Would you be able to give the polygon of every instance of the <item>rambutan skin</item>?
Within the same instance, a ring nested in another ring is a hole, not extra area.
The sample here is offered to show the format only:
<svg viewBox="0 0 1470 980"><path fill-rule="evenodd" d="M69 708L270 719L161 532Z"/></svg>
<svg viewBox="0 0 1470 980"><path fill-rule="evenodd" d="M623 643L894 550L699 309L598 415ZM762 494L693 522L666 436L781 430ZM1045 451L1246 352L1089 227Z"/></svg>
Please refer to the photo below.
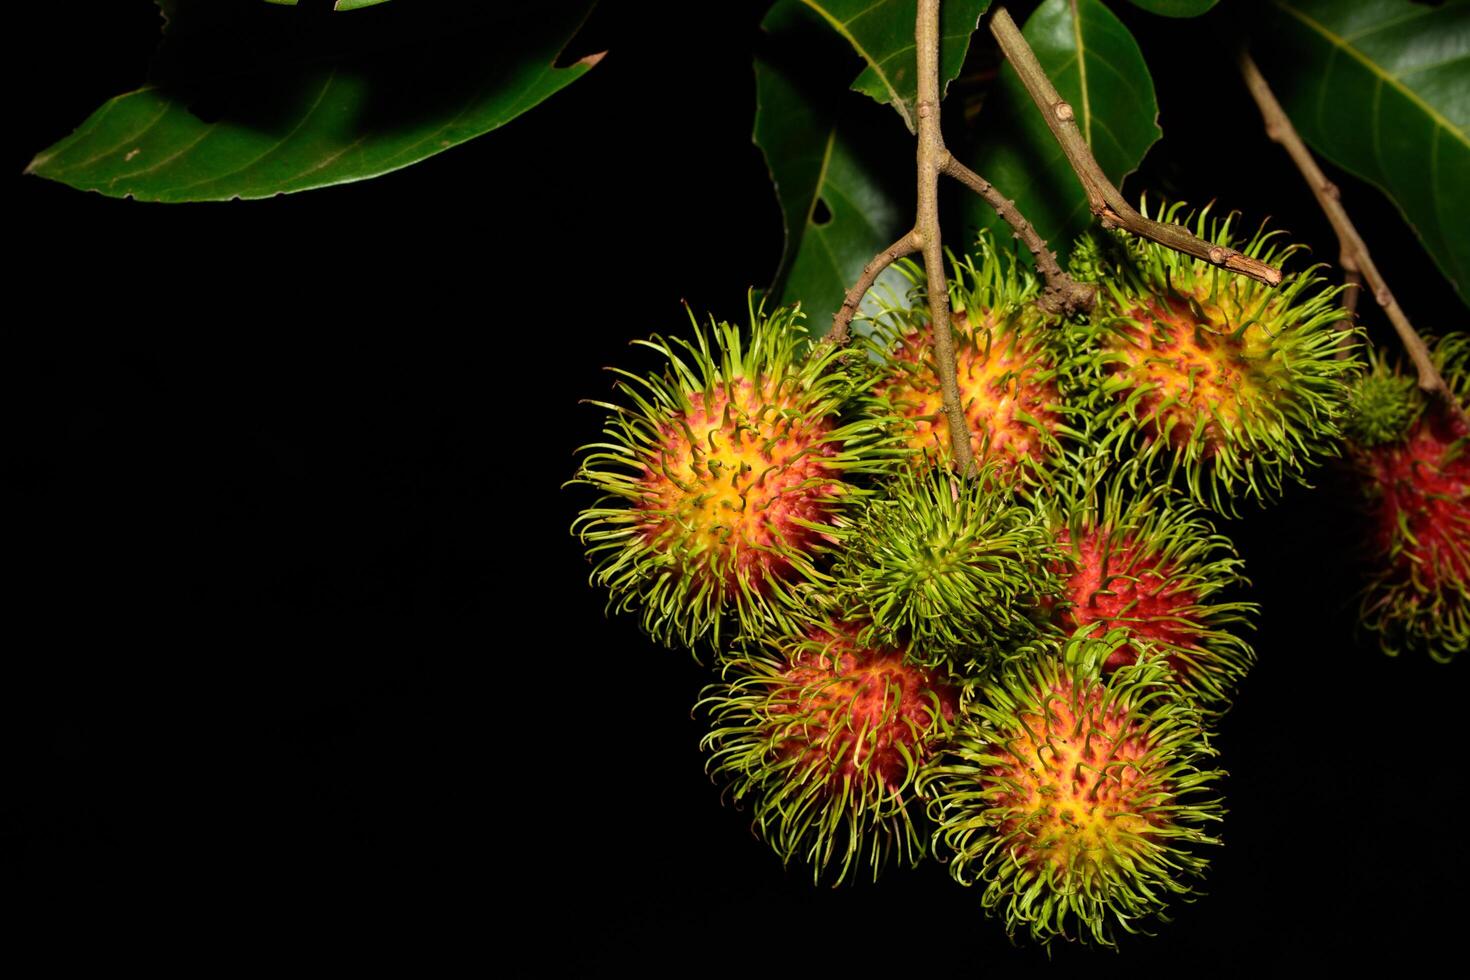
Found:
<svg viewBox="0 0 1470 980"><path fill-rule="evenodd" d="M834 569L832 593L837 606L863 615L865 642L905 648L911 658L923 663L945 662L955 667L993 662L1015 643L1036 635L1037 625L1031 612L1040 598L1056 589L1049 569L1056 557L1048 547L1047 531L1034 510L1020 501L988 464L972 480L957 480L947 467L930 467L921 472L905 470L856 507Z"/></svg>
<svg viewBox="0 0 1470 980"><path fill-rule="evenodd" d="M798 585L824 579L821 567L851 499L862 494L853 477L891 470L904 456L891 434L892 420L858 408L865 404L867 379L857 376L831 344L810 345L801 327L799 310L782 309L768 315L752 307L749 336L730 324L694 325L693 340L657 337L639 343L658 352L667 363L661 374L643 378L621 370L616 389L623 403L594 402L609 413L604 441L587 446L573 483L590 484L604 495L573 524L595 566L591 581L608 589L610 609L635 611L648 634L666 645L719 649L732 627L745 638L792 627Z"/></svg>
<svg viewBox="0 0 1470 980"><path fill-rule="evenodd" d="M954 275L949 284L958 386L976 460L1023 479L1056 455L1063 441L1073 435L1057 375L1064 356L1054 321L1042 314L1033 302L1039 293L1037 280L1009 258L1000 256L987 234L979 240L976 257L953 261ZM882 376L873 391L889 411L903 420L904 442L916 453L933 460L948 459L952 443L931 335L921 271L910 263L901 267L916 284L904 305L893 304L877 319L868 342Z"/></svg>
<svg viewBox="0 0 1470 980"><path fill-rule="evenodd" d="M1396 372L1381 357L1355 390L1349 431L1351 460L1362 481L1371 528L1371 545L1376 572L1363 597L1362 616L1365 626L1379 635L1385 651L1393 656L1407 649L1423 649L1434 659L1447 662L1470 647L1470 427L1444 404L1429 401L1410 378ZM1470 338L1452 335L1435 342L1431 355L1461 407L1470 407Z"/></svg>
<svg viewBox="0 0 1470 980"><path fill-rule="evenodd" d="M1096 458L1071 467L1053 483L1054 492L1037 499L1058 548L1054 569L1061 581L1058 599L1047 602L1054 623L1067 635L1086 628L1096 637L1114 629L1141 640L1169 664L1176 679L1210 712L1225 710L1236 687L1255 661L1255 653L1241 635L1258 611L1255 604L1232 597L1249 585L1232 542L1217 532L1204 511L1165 486L1137 487L1132 466L1109 470ZM1122 642L1099 667L1106 673L1137 660L1140 652L1134 643Z"/></svg>
<svg viewBox="0 0 1470 980"><path fill-rule="evenodd" d="M1309 468L1336 454L1348 383L1356 373L1355 332L1339 325L1346 315L1314 269L1288 274L1275 289L1147 241L1121 238L1084 251L1080 274L1099 283L1099 303L1089 321L1068 326L1077 354L1067 367L1079 386L1094 385L1088 404L1096 440L1121 460L1134 457L1182 482L1193 500L1222 514L1238 515L1240 498L1273 501L1288 480L1304 483ZM1239 247L1241 252L1278 266L1299 250L1274 244L1276 234L1262 230ZM1207 209L1194 220L1195 234L1219 245L1235 247L1228 220L1210 221ZM1160 220L1174 221L1178 205L1159 211Z"/></svg>
<svg viewBox="0 0 1470 980"><path fill-rule="evenodd" d="M875 878L890 860L915 865L925 854L915 780L946 736L957 709L959 692L947 673L908 662L900 649L863 646L858 627L829 622L800 637L769 641L765 652L744 653L727 661L720 682L705 689L699 707L709 713L713 728L701 744L711 752L708 771L727 782L730 798L753 809L753 829L788 863L794 860L810 864L815 881L835 868L835 882L847 881L865 864Z"/></svg>
<svg viewBox="0 0 1470 980"><path fill-rule="evenodd" d="M1210 788L1223 773L1206 767L1212 755L1197 708L1169 679L1167 666L1148 656L1103 678L1087 665L1105 661L1122 636L1072 638L1059 657L1043 655L1011 663L997 680L979 682L970 692L940 761L926 770L921 783L937 825L935 849L961 884L983 883L982 907L1001 916L1010 934L1023 931L1042 944L1059 937L1114 946L1118 930L1141 932L1152 918L1162 919L1170 898L1187 898L1207 863L1198 850L1220 842L1204 831L1223 814Z"/></svg>

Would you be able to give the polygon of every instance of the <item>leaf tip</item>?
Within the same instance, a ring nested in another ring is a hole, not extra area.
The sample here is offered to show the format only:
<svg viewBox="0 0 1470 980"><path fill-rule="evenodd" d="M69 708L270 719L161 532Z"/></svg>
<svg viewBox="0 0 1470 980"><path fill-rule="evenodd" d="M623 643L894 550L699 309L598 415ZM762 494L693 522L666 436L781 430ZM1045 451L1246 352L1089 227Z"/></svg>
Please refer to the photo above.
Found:
<svg viewBox="0 0 1470 980"><path fill-rule="evenodd" d="M584 66L589 69L595 67L608 53L607 49L602 51L589 54L579 59L575 64Z"/></svg>

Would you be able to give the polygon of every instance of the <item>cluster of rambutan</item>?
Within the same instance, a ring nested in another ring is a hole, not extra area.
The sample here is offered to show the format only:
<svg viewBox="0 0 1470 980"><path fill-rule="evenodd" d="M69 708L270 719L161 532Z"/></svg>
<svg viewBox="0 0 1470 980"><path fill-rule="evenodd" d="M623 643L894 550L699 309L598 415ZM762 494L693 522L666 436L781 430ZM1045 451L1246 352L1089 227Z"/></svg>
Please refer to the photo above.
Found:
<svg viewBox="0 0 1470 980"><path fill-rule="evenodd" d="M1009 931L1113 944L1118 931L1142 931L1201 874L1219 810L1210 729L1255 656L1242 635L1256 609L1240 599L1242 563L1208 511L1233 512L1240 497L1265 500L1333 448L1353 366L1331 297L1309 270L1273 291L1152 245L1110 238L1082 247L1077 272L1100 285L1100 304L1089 318L1065 321L1039 312L1034 277L983 239L976 259L956 261L951 293L960 391L977 469L955 473L919 271L907 266L915 289L867 323L860 340L843 348L803 336L797 312L752 310L751 330L695 324L692 339L647 341L668 363L659 377L621 376L605 442L588 448L576 478L604 494L576 523L614 608L636 612L652 637L715 658L721 674L703 693L711 771L781 857L839 881L936 856L964 883L976 882ZM1291 255L1260 233L1241 249L1270 263ZM1199 218L1199 232L1229 245L1229 223Z"/></svg>

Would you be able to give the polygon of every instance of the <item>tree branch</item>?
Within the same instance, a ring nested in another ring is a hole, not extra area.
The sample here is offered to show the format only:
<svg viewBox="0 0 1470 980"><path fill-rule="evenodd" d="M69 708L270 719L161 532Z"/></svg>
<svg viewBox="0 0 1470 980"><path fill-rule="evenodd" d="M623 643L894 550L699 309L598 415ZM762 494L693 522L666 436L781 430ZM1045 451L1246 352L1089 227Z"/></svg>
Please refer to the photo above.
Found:
<svg viewBox="0 0 1470 980"><path fill-rule="evenodd" d="M1249 54L1242 50L1239 63L1242 75L1263 116L1267 135L1285 148L1308 184L1339 239L1342 265L1351 275L1360 274L1387 315L1415 365L1419 389L1439 399L1469 427L1470 421L1434 364L1428 348L1399 306L1371 257L1366 246L1339 200L1338 189L1325 175L1300 137Z"/></svg>
<svg viewBox="0 0 1470 980"><path fill-rule="evenodd" d="M1076 282L1062 269L1055 255L1015 205L979 174L962 164L946 151L941 172L957 180L984 199L1012 229L1014 233L1031 252L1046 285L1037 303L1047 312L1069 316L1091 311L1096 299L1096 288Z"/></svg>
<svg viewBox="0 0 1470 980"><path fill-rule="evenodd" d="M968 476L974 467L970 433L958 390L955 351L950 325L947 279L942 246L938 204L938 177L948 153L944 146L940 124L939 52L940 48L939 0L919 0L916 34L918 73L918 145L917 149L918 203L915 231L923 252L928 285L927 294L945 414L949 423L953 460L957 473Z"/></svg>
<svg viewBox="0 0 1470 980"><path fill-rule="evenodd" d="M1280 284L1283 275L1278 269L1235 250L1201 240L1181 226L1159 222L1144 216L1127 203L1098 165L1075 122L1072 107L1061 98L1041 67L1034 53L1005 9L999 6L991 19L991 29L1066 156L1070 165L1083 187L1093 212L1106 227L1119 227L1173 249L1273 286Z"/></svg>
<svg viewBox="0 0 1470 980"><path fill-rule="evenodd" d="M833 324L828 336L829 342L839 346L847 342L850 324L864 296L880 274L894 262L919 250L920 235L916 229L905 233L901 238L876 255L864 268L859 278L846 293L842 304L833 317Z"/></svg>

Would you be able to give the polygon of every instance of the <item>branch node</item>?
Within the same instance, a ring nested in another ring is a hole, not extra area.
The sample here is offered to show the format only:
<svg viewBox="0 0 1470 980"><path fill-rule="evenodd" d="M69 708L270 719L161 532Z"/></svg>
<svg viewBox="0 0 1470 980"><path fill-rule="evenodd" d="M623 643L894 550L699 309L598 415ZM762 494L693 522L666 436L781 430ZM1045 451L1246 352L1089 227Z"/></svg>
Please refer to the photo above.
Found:
<svg viewBox="0 0 1470 980"><path fill-rule="evenodd" d="M1054 105L1054 113L1059 120L1066 121L1071 121L1074 117L1074 113L1071 106L1066 101L1060 101Z"/></svg>

